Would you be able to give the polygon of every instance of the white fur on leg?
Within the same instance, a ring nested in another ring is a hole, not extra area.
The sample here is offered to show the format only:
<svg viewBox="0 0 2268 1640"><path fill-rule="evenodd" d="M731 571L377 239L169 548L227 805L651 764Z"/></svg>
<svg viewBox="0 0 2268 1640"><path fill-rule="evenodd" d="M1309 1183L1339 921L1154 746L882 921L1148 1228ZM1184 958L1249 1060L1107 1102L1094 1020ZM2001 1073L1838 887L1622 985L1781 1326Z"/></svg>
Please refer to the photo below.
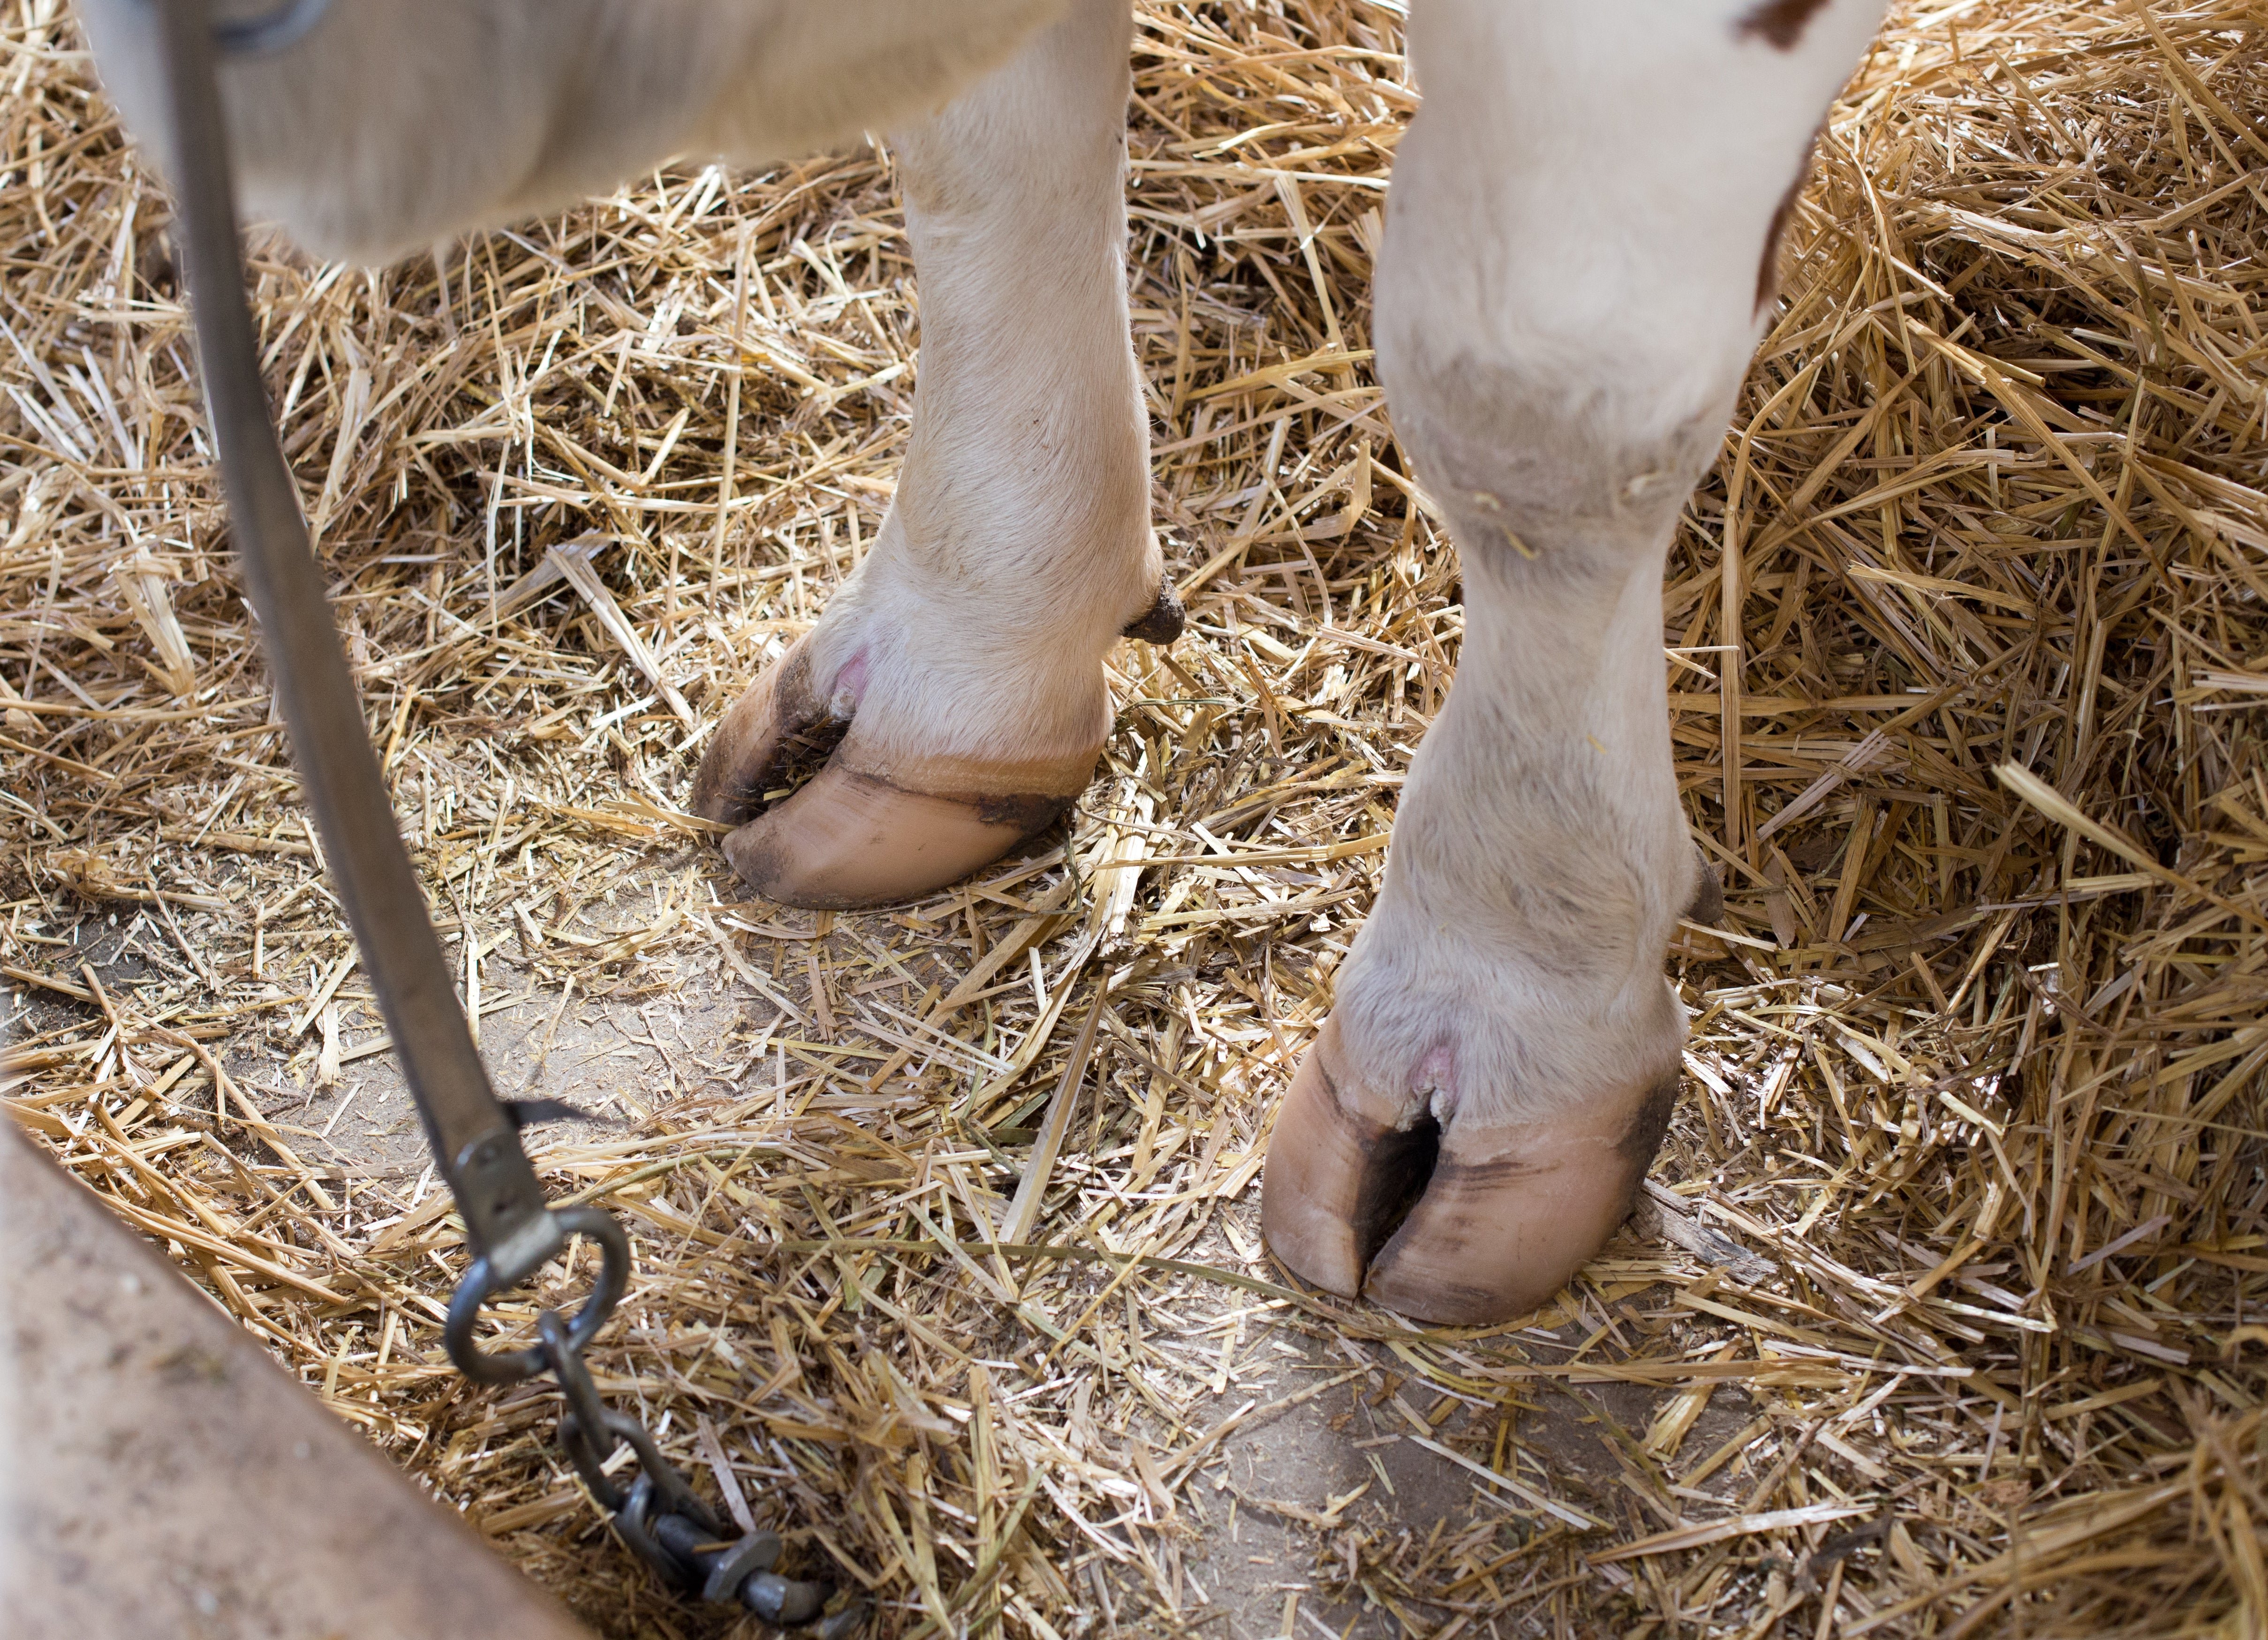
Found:
<svg viewBox="0 0 2268 1640"><path fill-rule="evenodd" d="M1800 172L1822 109L1880 21L1880 0L1836 0L1812 11L1790 49L1743 26L1756 6L1608 0L1579 7L1498 0L1419 0L1410 44L1426 100L1399 150L1378 287L1376 338L1396 426L1460 546L1469 620L1460 676L1402 798L1386 888L1337 987L1347 1062L1368 1083L1446 1119L1536 1119L1565 1102L1649 1084L1675 1065L1684 1023L1659 972L1668 933L1695 889L1694 858L1675 798L1660 653L1660 568L1680 506L1716 449L1758 331L1757 279L1778 204Z"/></svg>
<svg viewBox="0 0 2268 1640"><path fill-rule="evenodd" d="M336 5L294 47L225 65L223 87L246 196L323 249L370 255L573 198L685 150L766 158L887 120L914 119L897 137L925 321L915 425L895 502L870 554L799 651L796 701L850 720L824 787L750 818L730 848L741 869L832 905L894 897L958 877L1049 821L1086 783L1112 719L1101 656L1160 598L1160 558L1147 525L1147 429L1129 335L1124 265L1124 145L1131 16L1123 0L360 0ZM139 0L86 0L106 79L129 117L164 145L155 63ZM787 726L743 708L713 744L696 784L718 809L747 810ZM794 833L794 813L855 847L809 848Z"/></svg>
<svg viewBox="0 0 2268 1640"><path fill-rule="evenodd" d="M1398 436L1447 519L1461 557L1467 619L1460 676L1404 786L1381 898L1343 967L1331 1019L1296 1078L1271 1141L1263 1219L1278 1256L1307 1278L1432 1320L1501 1320L1546 1299L1613 1230L1667 1126L1686 1020L1660 971L1669 928L1698 885L1671 766L1661 638L1661 562L1683 500L1716 451L1758 329L1760 270L1822 109L1879 19L1881 0L1417 0L1410 45L1426 100L1398 149L1373 329Z"/></svg>
<svg viewBox="0 0 2268 1640"><path fill-rule="evenodd" d="M913 428L891 510L855 578L837 592L812 639L814 684L857 712L860 740L895 755L991 760L1100 747L1111 715L1100 663L1120 633L1156 596L1162 564L1148 523L1147 425L1129 331L1124 260L1124 122L1131 14L1120 0L1079 0L1071 15L934 119L895 135L921 296L921 358Z"/></svg>
<svg viewBox="0 0 2268 1640"><path fill-rule="evenodd" d="M1106 650L1160 598L1160 560L1147 523L1146 426L1129 333L1124 269L1123 140L1130 14L1122 0L1078 0L1070 15L941 114L896 138L922 299L922 358L913 431L892 506L873 549L796 652L792 690L784 663L728 715L696 779L696 809L736 825L723 845L745 882L772 898L813 906L873 904L908 898L959 879L1053 821L1090 779L1113 715L1101 665ZM849 725L825 772L774 807L755 811L781 733L770 705L791 695Z"/></svg>

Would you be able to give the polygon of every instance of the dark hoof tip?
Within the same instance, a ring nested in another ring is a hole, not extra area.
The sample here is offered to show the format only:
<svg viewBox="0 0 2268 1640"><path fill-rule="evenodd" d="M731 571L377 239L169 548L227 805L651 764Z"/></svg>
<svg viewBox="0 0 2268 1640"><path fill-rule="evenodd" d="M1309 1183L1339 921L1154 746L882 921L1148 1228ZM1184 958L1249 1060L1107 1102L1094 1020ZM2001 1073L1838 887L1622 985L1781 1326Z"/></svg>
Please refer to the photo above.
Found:
<svg viewBox="0 0 2268 1640"><path fill-rule="evenodd" d="M1725 903L1721 876L1705 855L1698 861L1697 881L1690 900L1683 914L1684 919L1705 927L1720 927L1725 914Z"/></svg>
<svg viewBox="0 0 2268 1640"><path fill-rule="evenodd" d="M1122 630L1123 636L1161 646L1172 643L1182 635L1185 626L1186 616L1184 606L1170 581L1162 581L1156 597L1148 609Z"/></svg>

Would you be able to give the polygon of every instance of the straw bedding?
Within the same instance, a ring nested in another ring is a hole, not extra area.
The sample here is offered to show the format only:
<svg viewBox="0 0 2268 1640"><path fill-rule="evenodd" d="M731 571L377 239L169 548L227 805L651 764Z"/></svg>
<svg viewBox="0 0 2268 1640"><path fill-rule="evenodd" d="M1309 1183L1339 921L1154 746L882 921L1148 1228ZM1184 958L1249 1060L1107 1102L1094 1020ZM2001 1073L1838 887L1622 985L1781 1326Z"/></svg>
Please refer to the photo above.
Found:
<svg viewBox="0 0 2268 1640"><path fill-rule="evenodd" d="M1256 1182L1269 1120L1375 886L1401 774L1449 683L1462 631L1455 565L1398 449L1366 350L1367 280L1394 142L1414 105L1388 0L1142 5L1132 141L1136 332L1155 417L1157 516L1194 614L1181 644L1117 653L1118 732L1074 825L973 884L892 914L820 919L742 899L678 806L703 727L813 617L877 528L911 408L917 309L885 150L745 174L673 169L589 208L367 276L254 242L268 372L407 833L470 986L548 1013L728 996L725 1030L652 1040L659 1071L617 1129L572 1129L541 1154L549 1181L626 1215L642 1274L596 1364L707 1487L723 1474L806 1566L865 1586L880 1633L1164 1631L1206 1622L1221 1429L1280 1341L1491 1474L1504 1505L1421 1534L1376 1493L1336 1512L1286 1578L1376 1633L2262 1635L2268 1202L2261 1134L2268 951L2268 55L2252 5L1979 0L1900 15L1834 113L1786 251L1784 308L1671 558L1665 606L1681 787L1729 891L1723 933L1687 930L1671 961L1696 1021L1677 1123L1639 1215L1545 1314L1457 1333L1299 1291L1258 1245ZM124 145L55 0L11 0L0 29L0 939L19 1014L0 1084L13 1112L338 1409L608 1633L715 1633L630 1567L553 1456L541 1392L469 1393L443 1361L437 1325L462 1243L418 1164L358 1164L301 1112L379 1033L306 829L225 546L158 191ZM1546 1405L1610 1384L1646 1386L1650 1422L1588 1425L1611 1479L1581 1487L1522 1438ZM984 1248L1023 1179L1017 1252ZM1729 1441L1690 1437L1711 1403L1739 1415ZM1043 1120L1067 1086L1068 1135L1049 1158Z"/></svg>

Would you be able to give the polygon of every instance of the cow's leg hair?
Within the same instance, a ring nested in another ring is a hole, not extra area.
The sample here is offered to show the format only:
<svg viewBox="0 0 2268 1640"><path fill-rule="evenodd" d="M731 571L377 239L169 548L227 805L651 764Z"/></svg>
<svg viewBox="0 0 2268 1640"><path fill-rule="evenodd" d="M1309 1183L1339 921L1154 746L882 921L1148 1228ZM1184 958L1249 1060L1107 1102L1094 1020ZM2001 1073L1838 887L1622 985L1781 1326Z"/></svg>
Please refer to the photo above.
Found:
<svg viewBox="0 0 2268 1640"><path fill-rule="evenodd" d="M1681 506L1717 449L1758 331L1774 238L1821 115L1880 21L1881 0L1684 4L1418 0L1410 27L1425 103L1399 148L1376 290L1375 340L1399 439L1445 515L1461 554L1467 624L1460 674L1402 793L1382 895L1340 972L1333 1011L1278 1118L1266 1168L1263 1217L1278 1255L1313 1282L1432 1320L1479 1323L1523 1312L1552 1294L1618 1223L1667 1125L1687 1022L1660 970L1675 919L1701 889L1672 773L1662 646L1660 570Z"/></svg>
<svg viewBox="0 0 2268 1640"><path fill-rule="evenodd" d="M733 708L701 766L695 803L709 817L740 823L724 846L743 879L772 898L813 906L879 903L929 891L989 862L1062 814L1089 780L1113 714L1101 662L1123 629L1160 641L1179 632L1178 608L1160 588L1160 559L1147 521L1147 426L1129 337L1124 264L1124 122L1131 18L1123 0L1080 0L1069 16L933 118L895 137L922 301L921 363L914 426L892 506L868 555L813 630ZM822 772L775 804L795 741L830 722L848 728Z"/></svg>

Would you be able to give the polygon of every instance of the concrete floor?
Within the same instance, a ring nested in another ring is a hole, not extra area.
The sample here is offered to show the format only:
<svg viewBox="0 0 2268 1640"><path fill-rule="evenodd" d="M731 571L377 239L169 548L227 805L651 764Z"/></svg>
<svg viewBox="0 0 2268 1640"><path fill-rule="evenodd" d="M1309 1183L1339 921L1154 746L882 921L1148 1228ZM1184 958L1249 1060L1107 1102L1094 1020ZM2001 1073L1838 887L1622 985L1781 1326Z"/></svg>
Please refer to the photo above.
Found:
<svg viewBox="0 0 2268 1640"><path fill-rule="evenodd" d="M1464 1406L1418 1381L1381 1346L1337 1341L1333 1353L1310 1333L1262 1319L1253 1322L1273 1370L1257 1378L1247 1371L1217 1415L1226 1415L1241 1396L1272 1402L1314 1382L1318 1370L1366 1364L1368 1375L1241 1427L1221 1444L1226 1463L1203 1469L1181 1489L1182 1622L1230 1640L1388 1640L1406 1627L1389 1609L1330 1599L1315 1573L1361 1527L1405 1533L1418 1541L1506 1517L1492 1489L1414 1440L1419 1422L1454 1435L1472 1417L1494 1422L1496 1408ZM637 1119L681 1090L684 1053L714 1042L743 1015L747 1000L721 993L678 993L632 1001L584 1001L563 1014L554 997L539 994L483 1016L483 1049L502 1096L557 1097L602 1119L549 1125L530 1133L532 1149L603 1134L615 1119ZM302 1152L339 1182L374 1179L407 1196L428 1166L421 1128L390 1053L349 1060L336 1087L306 1090L307 1044L248 1031L226 1044L225 1063L274 1118L322 1135ZM1558 1496L1620 1511L1617 1462L1599 1432L1602 1417L1643 1430L1663 1400L1660 1393L1624 1385L1539 1390L1517 1426L1517 1442L1545 1466ZM92 918L73 933L78 947L55 972L87 962L113 990L154 977L146 957L118 949L126 934L116 923ZM1088 1576L1088 1632L1115 1631L1145 1606L1129 1580ZM1690 1450L1707 1451L1749 1415L1744 1393L1729 1386L1716 1395L1690 1437ZM17 1034L51 1029L85 1006L37 991L11 993ZM1471 1632L1498 1636L1551 1633L1540 1614L1508 1602L1505 1610L1469 1613ZM348 1049L379 1035L374 1009L343 1008ZM1249 1246L1259 1243L1256 1190L1226 1213ZM490 963L490 995L519 995L524 986L504 963ZM1432 1632L1447 1614L1420 1607L1409 1614ZM1571 1326L1562 1335L1572 1347L1585 1329Z"/></svg>

